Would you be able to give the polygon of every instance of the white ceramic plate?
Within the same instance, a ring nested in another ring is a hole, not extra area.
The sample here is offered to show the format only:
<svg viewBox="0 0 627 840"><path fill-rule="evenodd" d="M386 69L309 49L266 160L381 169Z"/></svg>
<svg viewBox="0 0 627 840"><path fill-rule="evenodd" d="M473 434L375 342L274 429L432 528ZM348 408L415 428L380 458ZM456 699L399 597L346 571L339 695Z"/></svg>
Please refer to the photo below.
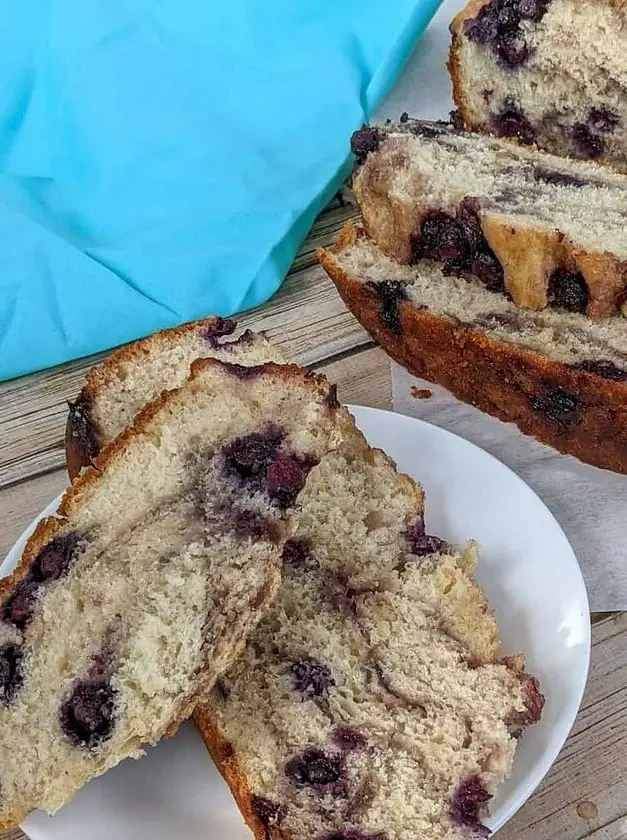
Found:
<svg viewBox="0 0 627 840"><path fill-rule="evenodd" d="M389 452L404 472L421 481L427 493L426 518L428 530L458 544L473 536L481 545L479 576L498 614L505 653L527 652L529 670L539 676L547 701L541 723L528 730L519 742L512 777L503 785L493 805L490 825L495 831L522 805L549 769L566 738L577 713L586 680L590 648L590 626L586 593L579 567L565 535L551 513L529 487L503 464L472 444L448 432L415 419L384 411L360 407L352 409L369 442ZM192 725L186 724L171 741L162 743L140 761L126 761L82 790L73 801L53 818L35 813L22 827L33 840L150 840L251 840L249 833ZM34 523L11 550L0 570L4 575L13 568ZM49 515L56 511L57 499L40 514Z"/></svg>

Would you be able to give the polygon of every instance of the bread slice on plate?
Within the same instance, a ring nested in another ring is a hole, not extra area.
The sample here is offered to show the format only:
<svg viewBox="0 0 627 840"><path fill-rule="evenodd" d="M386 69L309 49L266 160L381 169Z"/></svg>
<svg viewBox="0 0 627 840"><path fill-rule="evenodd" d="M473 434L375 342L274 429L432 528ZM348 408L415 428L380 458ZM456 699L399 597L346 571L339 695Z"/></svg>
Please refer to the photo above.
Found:
<svg viewBox="0 0 627 840"><path fill-rule="evenodd" d="M627 295L627 177L592 163L571 161L505 141L457 130L452 124L407 119L387 126L366 126L352 136L352 146L358 160L352 183L368 234L385 254L406 265L425 259L440 263L446 275L477 278L493 296L509 296L518 307L539 310L548 309L583 314L596 321L619 313Z"/></svg>
<svg viewBox="0 0 627 840"><path fill-rule="evenodd" d="M296 366L260 365L246 368L207 358L194 363L191 379L147 406L128 429L112 442L63 496L58 516L42 520L27 544L16 572L0 583L0 827L13 826L35 808L55 812L86 782L174 730L191 713L200 692L209 690L218 676L231 664L279 588L281 548L294 529L295 503L310 470L354 428L349 414L338 408L329 382Z"/></svg>
<svg viewBox="0 0 627 840"><path fill-rule="evenodd" d="M71 402L66 429L66 457L68 470L72 479L96 457L101 448L132 424L135 415L149 402L158 397L163 389L178 387L187 379L192 362L196 359L211 357L237 364L255 365L271 361L280 363L286 360L279 348L271 344L263 334L245 331L233 339L237 326L235 321L218 317L209 317L171 329L161 331L117 350L88 372L84 386L75 401Z"/></svg>
<svg viewBox="0 0 627 840"><path fill-rule="evenodd" d="M452 41L449 62L455 102L467 127L538 145L556 154L608 163L624 171L627 167L627 101L625 95L625 55L627 47L627 6L620 0L471 0L451 23Z"/></svg>
<svg viewBox="0 0 627 840"><path fill-rule="evenodd" d="M424 260L413 266L401 265L385 255L360 227L345 226L334 249L319 251L320 262L335 283L346 305L373 337L393 358L414 374L440 384L465 401L505 421L516 423L520 430L557 449L595 465L627 474L627 324L621 314L596 323L577 313L521 310L505 296L488 291L480 280L444 274L438 262Z"/></svg>
<svg viewBox="0 0 627 840"><path fill-rule="evenodd" d="M494 790L511 768L517 736L540 716L543 702L537 681L523 672L523 657L499 660L498 627L474 574L478 553L472 544L462 553L425 531L421 490L380 453L357 439L323 460L302 494L303 513L298 534L285 545L281 593L249 641L243 655L196 708L194 718L257 840L451 840L488 835L483 823Z"/></svg>
<svg viewBox="0 0 627 840"><path fill-rule="evenodd" d="M490 797L511 766L517 735L539 717L544 702L536 679L525 674L522 656L499 661L497 623L473 574L478 554L472 544L462 553L425 531L422 489L397 471L386 455L369 447L358 432L346 432L336 453L329 453L310 475L300 498L300 528L283 549L283 583L278 597L241 657L212 690L203 692L193 718L258 840L391 840L413 837L454 838L485 832L482 822ZM149 358L146 370L157 371L152 388L158 392L177 376L177 335L155 336L147 348L128 348L133 358ZM112 403L135 405L138 397L118 384L111 389ZM243 353L239 362L253 361ZM116 374L110 381L125 382Z"/></svg>

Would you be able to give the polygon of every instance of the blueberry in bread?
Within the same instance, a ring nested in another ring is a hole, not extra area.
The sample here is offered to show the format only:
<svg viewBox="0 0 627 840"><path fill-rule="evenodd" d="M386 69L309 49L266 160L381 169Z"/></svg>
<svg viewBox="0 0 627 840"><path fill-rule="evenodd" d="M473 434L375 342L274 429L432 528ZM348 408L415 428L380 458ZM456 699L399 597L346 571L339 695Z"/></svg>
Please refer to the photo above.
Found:
<svg viewBox="0 0 627 840"><path fill-rule="evenodd" d="M427 820L425 838L485 834L482 819L497 783L509 771L517 735L540 716L543 702L536 679L525 674L522 656L498 661L498 627L473 574L477 551L471 545L463 555L424 529L423 492L381 453L368 447L360 434L345 434L338 452L324 457L299 497L302 525L283 549L283 585L275 606L251 641L242 659L200 702L193 717L257 838L361 840L404 840L415 836L414 820ZM129 348L133 357L149 359L157 392L178 376L177 333L156 335L147 347ZM468 709L455 703L470 685L470 697L488 691L487 717L465 716ZM437 665L447 681L435 688L427 673ZM132 389L119 389L112 396L136 405ZM390 772L398 773L398 786L385 783ZM405 797L400 815L394 796ZM390 645L390 628L400 644ZM410 733L403 739L401 726Z"/></svg>
<svg viewBox="0 0 627 840"><path fill-rule="evenodd" d="M490 293L478 278L465 279L444 271L437 261L422 260L414 266L402 265L383 254L361 228L347 225L334 249L319 251L320 262L335 283L346 305L373 337L394 359L416 375L444 386L457 397L502 420L515 423L520 430L561 451L597 466L627 474L627 324L621 314L593 323L582 314L548 309L537 311L519 309L506 295Z"/></svg>
<svg viewBox="0 0 627 840"><path fill-rule="evenodd" d="M71 403L66 429L66 456L70 478L74 477L95 458L102 447L131 425L136 414L149 402L158 397L163 389L178 387L188 378L191 363L198 358L212 357L237 364L255 365L270 361L285 362L284 355L261 334L246 330L235 339L236 322L230 319L210 317L156 333L116 351L88 372L84 386L76 400ZM161 369L167 365L167 374Z"/></svg>
<svg viewBox="0 0 627 840"><path fill-rule="evenodd" d="M479 279L491 294L510 297L518 307L536 310L552 309L568 313L581 313L596 321L621 311L627 292L627 177L592 163L568 160L501 140L457 130L452 124L405 119L399 123L381 127L365 126L353 136L352 144L357 160L352 186L369 236L385 254L406 265L429 259L440 264L446 275Z"/></svg>
<svg viewBox="0 0 627 840"><path fill-rule="evenodd" d="M193 716L257 840L453 840L489 834L483 823L492 794L511 766L517 736L540 716L543 700L537 681L524 673L522 657L499 661L497 623L474 576L477 551L471 544L463 553L425 531L421 490L405 476L400 476L387 458L357 438L323 460L301 495L302 515L297 535L285 545L282 591L250 639L243 655L200 702Z"/></svg>
<svg viewBox="0 0 627 840"><path fill-rule="evenodd" d="M627 106L624 59L627 48L627 6L614 0L471 0L451 23L452 41L449 62L455 102L465 123L472 129L535 144L555 154L608 163L623 171L627 170Z"/></svg>
<svg viewBox="0 0 627 840"><path fill-rule="evenodd" d="M0 827L13 826L34 808L53 812L67 802L82 784L170 732L191 713L197 699L233 661L279 587L281 548L294 529L295 503L310 471L352 428L349 414L338 408L329 382L298 367L271 364L248 367L206 359L195 362L191 378L177 390L169 391L143 409L132 426L112 442L64 495L57 516L42 521L28 543L16 572L0 584Z"/></svg>

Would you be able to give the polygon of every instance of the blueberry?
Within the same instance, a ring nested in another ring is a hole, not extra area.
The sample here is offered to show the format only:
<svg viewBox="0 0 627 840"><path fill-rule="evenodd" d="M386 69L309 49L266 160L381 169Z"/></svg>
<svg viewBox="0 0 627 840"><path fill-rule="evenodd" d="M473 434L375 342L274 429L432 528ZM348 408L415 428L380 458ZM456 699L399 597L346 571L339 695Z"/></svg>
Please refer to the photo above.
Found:
<svg viewBox="0 0 627 840"><path fill-rule="evenodd" d="M95 459L100 450L100 446L97 433L94 425L91 420L91 416L92 400L82 395L81 394L75 402L68 401L69 416L68 420L71 433L78 438L87 457L88 461Z"/></svg>
<svg viewBox="0 0 627 840"><path fill-rule="evenodd" d="M507 100L504 105L501 111L491 116L490 123L491 130L500 137L516 138L522 143L527 145L532 144L535 140L535 130L530 122L520 107L511 100Z"/></svg>
<svg viewBox="0 0 627 840"><path fill-rule="evenodd" d="M361 129L357 131L352 135L351 142L351 149L359 164L364 162L369 153L377 151L381 143L385 137L385 133L375 127L363 125Z"/></svg>
<svg viewBox="0 0 627 840"><path fill-rule="evenodd" d="M528 60L530 56L530 51L523 33L512 31L514 32L507 32L500 36L497 48L497 57L502 65L506 68L516 68L525 64Z"/></svg>
<svg viewBox="0 0 627 840"><path fill-rule="evenodd" d="M318 462L314 459L299 459L296 455L289 453L281 453L268 466L266 476L266 489L271 500L281 509L286 509L293 506L299 493L303 489L309 471Z"/></svg>
<svg viewBox="0 0 627 840"><path fill-rule="evenodd" d="M463 229L457 220L446 212L433 210L422 216L419 236L414 238L412 256L414 261L423 257L435 259L458 260L463 259L467 250Z"/></svg>
<svg viewBox="0 0 627 840"><path fill-rule="evenodd" d="M389 280L385 280L377 283L368 280L365 285L378 297L380 304L380 316L386 327L395 333L399 334L402 330L399 308L399 303L407 298L404 285L397 281Z"/></svg>
<svg viewBox="0 0 627 840"><path fill-rule="evenodd" d="M490 833L489 829L481 823L481 819L486 808L486 804L492 797L487 791L480 777L475 775L462 780L458 785L454 793L451 809L451 818L458 826L468 829L479 836L488 837Z"/></svg>
<svg viewBox="0 0 627 840"><path fill-rule="evenodd" d="M542 413L546 419L555 423L564 433L580 423L583 406L579 398L562 388L558 388L542 396L532 396L529 401L531 408Z"/></svg>
<svg viewBox="0 0 627 840"><path fill-rule="evenodd" d="M238 437L223 447L227 466L241 477L247 479L258 475L266 470L270 461L275 457L278 448L284 436L284 432L275 426L270 426L263 432L254 432L244 436Z"/></svg>
<svg viewBox="0 0 627 840"><path fill-rule="evenodd" d="M570 272L565 269L556 269L549 278L547 294L549 305L565 309L570 312L585 313L588 304L589 296L587 285L582 274Z"/></svg>
<svg viewBox="0 0 627 840"><path fill-rule="evenodd" d="M0 704L5 706L12 702L20 688L23 682L23 655L20 649L14 644L6 644L0 650Z"/></svg>
<svg viewBox="0 0 627 840"><path fill-rule="evenodd" d="M252 797L252 811L257 816L267 830L273 825L279 825L286 816L288 811L287 806L273 801L265 797L254 795Z"/></svg>
<svg viewBox="0 0 627 840"><path fill-rule="evenodd" d="M587 123L590 129L595 133L612 134L620 122L619 116L606 108L602 107L600 108L591 108L588 114Z"/></svg>
<svg viewBox="0 0 627 840"><path fill-rule="evenodd" d="M437 537L426 534L424 519L422 515L418 515L413 524L406 532L406 537L411 553L416 556L426 556L436 554L444 554L451 551L451 546L446 542Z"/></svg>
<svg viewBox="0 0 627 840"><path fill-rule="evenodd" d="M237 326L237 322L235 320L216 317L207 327L204 332L203 337L207 341L211 348L216 349L219 347L219 339L225 336L233 334Z"/></svg>
<svg viewBox="0 0 627 840"><path fill-rule="evenodd" d="M76 681L69 695L62 705L60 712L60 723L62 732L76 745L93 751L111 736L115 722L115 710L116 693L108 680L99 678L94 680L80 680Z"/></svg>
<svg viewBox="0 0 627 840"><path fill-rule="evenodd" d="M340 756L328 755L318 748L309 748L288 762L285 768L285 773L295 786L300 787L310 786L318 788L325 788L338 782L342 775L342 761Z"/></svg>
<svg viewBox="0 0 627 840"><path fill-rule="evenodd" d="M19 629L23 630L31 619L34 606L36 600L39 587L38 583L29 578L26 578L19 582L14 593L5 604L3 608L2 615L3 620L11 623Z"/></svg>
<svg viewBox="0 0 627 840"><path fill-rule="evenodd" d="M576 369L592 373L612 381L621 382L627 382L627 370L620 368L609 360L586 360L572 366Z"/></svg>
<svg viewBox="0 0 627 840"><path fill-rule="evenodd" d="M79 540L78 536L74 531L70 533L56 537L40 551L33 563L30 573L33 579L37 581L55 580L67 574L71 565Z"/></svg>
<svg viewBox="0 0 627 840"><path fill-rule="evenodd" d="M304 699L323 696L327 694L329 688L335 684L329 667L321 661L311 658L305 658L293 663L290 667L294 689L300 693Z"/></svg>
<svg viewBox="0 0 627 840"><path fill-rule="evenodd" d="M596 159L602 156L605 151L605 139L597 133L591 130L587 124L581 123L576 123L573 127L572 134L575 150L578 155L586 159Z"/></svg>

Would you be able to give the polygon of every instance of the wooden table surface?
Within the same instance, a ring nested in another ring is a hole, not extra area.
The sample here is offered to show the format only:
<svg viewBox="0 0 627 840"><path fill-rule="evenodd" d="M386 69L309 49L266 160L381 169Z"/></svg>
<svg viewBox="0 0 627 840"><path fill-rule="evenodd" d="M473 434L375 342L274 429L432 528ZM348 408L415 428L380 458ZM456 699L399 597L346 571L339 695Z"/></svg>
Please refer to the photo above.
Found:
<svg viewBox="0 0 627 840"><path fill-rule="evenodd" d="M580 840L627 840L627 613L592 615L593 644L590 677L577 722L557 761L537 792L500 833L501 840ZM315 246L330 244L343 221L355 212L336 203L321 214L311 234L298 255L288 279L273 300L241 319L242 324L264 330L297 361L322 371L338 383L340 396L345 402L391 408L390 361L372 342L343 306L332 285L315 261ZM77 395L86 368L103 356L96 356L0 385L0 558L8 550L22 530L43 507L67 486L63 452L63 436L67 400ZM25 836L18 830L0 833L0 840L16 840Z"/></svg>

